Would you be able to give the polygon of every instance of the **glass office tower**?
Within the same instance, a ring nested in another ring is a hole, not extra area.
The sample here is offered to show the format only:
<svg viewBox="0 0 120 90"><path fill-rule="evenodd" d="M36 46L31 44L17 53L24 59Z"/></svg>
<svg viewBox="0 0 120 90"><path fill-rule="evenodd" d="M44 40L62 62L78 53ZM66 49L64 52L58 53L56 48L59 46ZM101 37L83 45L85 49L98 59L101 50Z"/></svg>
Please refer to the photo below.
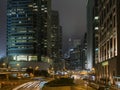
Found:
<svg viewBox="0 0 120 90"><path fill-rule="evenodd" d="M50 28L50 17L49 13L50 9L50 5L51 1L49 0L8 0L7 7L7 55L13 57L13 60L20 61L41 61L41 56L46 56L48 51L47 52L48 39L47 32L49 31L48 28L49 26Z"/></svg>

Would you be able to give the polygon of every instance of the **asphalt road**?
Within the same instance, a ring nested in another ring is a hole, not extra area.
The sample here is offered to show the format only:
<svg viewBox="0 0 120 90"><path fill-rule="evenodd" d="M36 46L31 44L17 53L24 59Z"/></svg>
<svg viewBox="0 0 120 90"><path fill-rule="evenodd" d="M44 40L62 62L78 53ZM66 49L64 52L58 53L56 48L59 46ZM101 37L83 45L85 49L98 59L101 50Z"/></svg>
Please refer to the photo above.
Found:
<svg viewBox="0 0 120 90"><path fill-rule="evenodd" d="M40 90L40 81L32 81L25 83L13 89L14 90Z"/></svg>
<svg viewBox="0 0 120 90"><path fill-rule="evenodd" d="M37 80L35 81L31 81L23 84L13 89L14 90L41 90L42 87L44 83L44 81L41 81ZM79 79L80 80L75 80L76 86L71 89L76 90L96 90L92 88L87 85L87 82L84 81Z"/></svg>
<svg viewBox="0 0 120 90"><path fill-rule="evenodd" d="M93 88L88 85L88 82L80 79L78 79L74 81L76 83L76 87L74 87L74 90L97 90Z"/></svg>

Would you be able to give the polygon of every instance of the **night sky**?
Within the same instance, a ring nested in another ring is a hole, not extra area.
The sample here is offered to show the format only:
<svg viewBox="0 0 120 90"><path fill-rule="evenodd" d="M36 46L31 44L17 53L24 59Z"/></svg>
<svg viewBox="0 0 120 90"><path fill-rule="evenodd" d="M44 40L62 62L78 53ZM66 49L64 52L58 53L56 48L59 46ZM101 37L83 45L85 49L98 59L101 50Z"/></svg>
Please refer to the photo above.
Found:
<svg viewBox="0 0 120 90"><path fill-rule="evenodd" d="M85 33L86 29L86 1L88 0L52 0L52 9L54 10L58 10L60 15L59 18L60 16L60 25L62 26L63 30L63 47L65 51L69 48L67 48L68 46L68 41L70 37L72 40L75 39L80 39L83 34Z"/></svg>
<svg viewBox="0 0 120 90"><path fill-rule="evenodd" d="M63 37L63 47L64 51L68 49L67 46L68 46L68 42L69 38L74 39L80 39L82 35L83 35L86 30L86 0L52 0L52 8L53 10L57 10L59 11L60 23L61 27L62 25ZM6 38L5 40L6 36L6 1L8 0L0 0L0 57L5 55L6 45L5 46Z"/></svg>

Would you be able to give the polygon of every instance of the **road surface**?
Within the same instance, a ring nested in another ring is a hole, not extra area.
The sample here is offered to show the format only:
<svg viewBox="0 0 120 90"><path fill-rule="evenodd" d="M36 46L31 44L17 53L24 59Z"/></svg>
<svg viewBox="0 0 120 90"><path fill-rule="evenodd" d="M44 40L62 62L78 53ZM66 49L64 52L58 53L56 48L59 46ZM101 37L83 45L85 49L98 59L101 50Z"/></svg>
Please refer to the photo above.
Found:
<svg viewBox="0 0 120 90"><path fill-rule="evenodd" d="M31 81L26 83L25 83L13 89L14 90L41 90L40 83L40 81Z"/></svg>

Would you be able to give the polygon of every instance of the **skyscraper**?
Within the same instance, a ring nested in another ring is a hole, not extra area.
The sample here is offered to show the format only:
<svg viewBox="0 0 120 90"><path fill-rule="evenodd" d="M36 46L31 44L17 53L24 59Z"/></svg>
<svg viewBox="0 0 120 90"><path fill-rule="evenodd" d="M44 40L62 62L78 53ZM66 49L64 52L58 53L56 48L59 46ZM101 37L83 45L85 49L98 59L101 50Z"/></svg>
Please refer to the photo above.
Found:
<svg viewBox="0 0 120 90"><path fill-rule="evenodd" d="M50 16L51 4L51 0L8 0L7 9L7 54L8 56L12 56L14 61L41 61L42 57L43 57L47 56L48 52L48 33L50 29Z"/></svg>
<svg viewBox="0 0 120 90"><path fill-rule="evenodd" d="M83 70L89 69L87 67L88 62L87 64L87 33L85 33L83 39L81 40L80 51L80 63Z"/></svg>
<svg viewBox="0 0 120 90"><path fill-rule="evenodd" d="M54 68L59 69L60 69L60 65L61 67L60 62L60 61L62 54L62 29L60 25L59 24L59 12L57 11L53 11L52 9L51 16L51 26L50 39L51 43L49 44L50 46L50 51L51 51L50 55L51 57L54 61Z"/></svg>
<svg viewBox="0 0 120 90"><path fill-rule="evenodd" d="M120 74L119 65L120 67L120 46L119 48L120 42L120 24L119 26L120 20L120 9L119 11L120 5L119 6L120 2L119 0L99 0L97 1L98 5L98 9L99 13L98 12L99 19L99 23L98 28L99 26L98 33L98 60L96 64L96 77L98 81L103 81L107 83L109 81L111 81L112 84L118 83L117 79L118 81Z"/></svg>
<svg viewBox="0 0 120 90"><path fill-rule="evenodd" d="M93 27L94 29L93 24L93 19L94 15L93 14L94 4L94 0L87 0L87 69L90 69L91 70L93 66L93 55L94 49L93 44L94 34L94 30Z"/></svg>

